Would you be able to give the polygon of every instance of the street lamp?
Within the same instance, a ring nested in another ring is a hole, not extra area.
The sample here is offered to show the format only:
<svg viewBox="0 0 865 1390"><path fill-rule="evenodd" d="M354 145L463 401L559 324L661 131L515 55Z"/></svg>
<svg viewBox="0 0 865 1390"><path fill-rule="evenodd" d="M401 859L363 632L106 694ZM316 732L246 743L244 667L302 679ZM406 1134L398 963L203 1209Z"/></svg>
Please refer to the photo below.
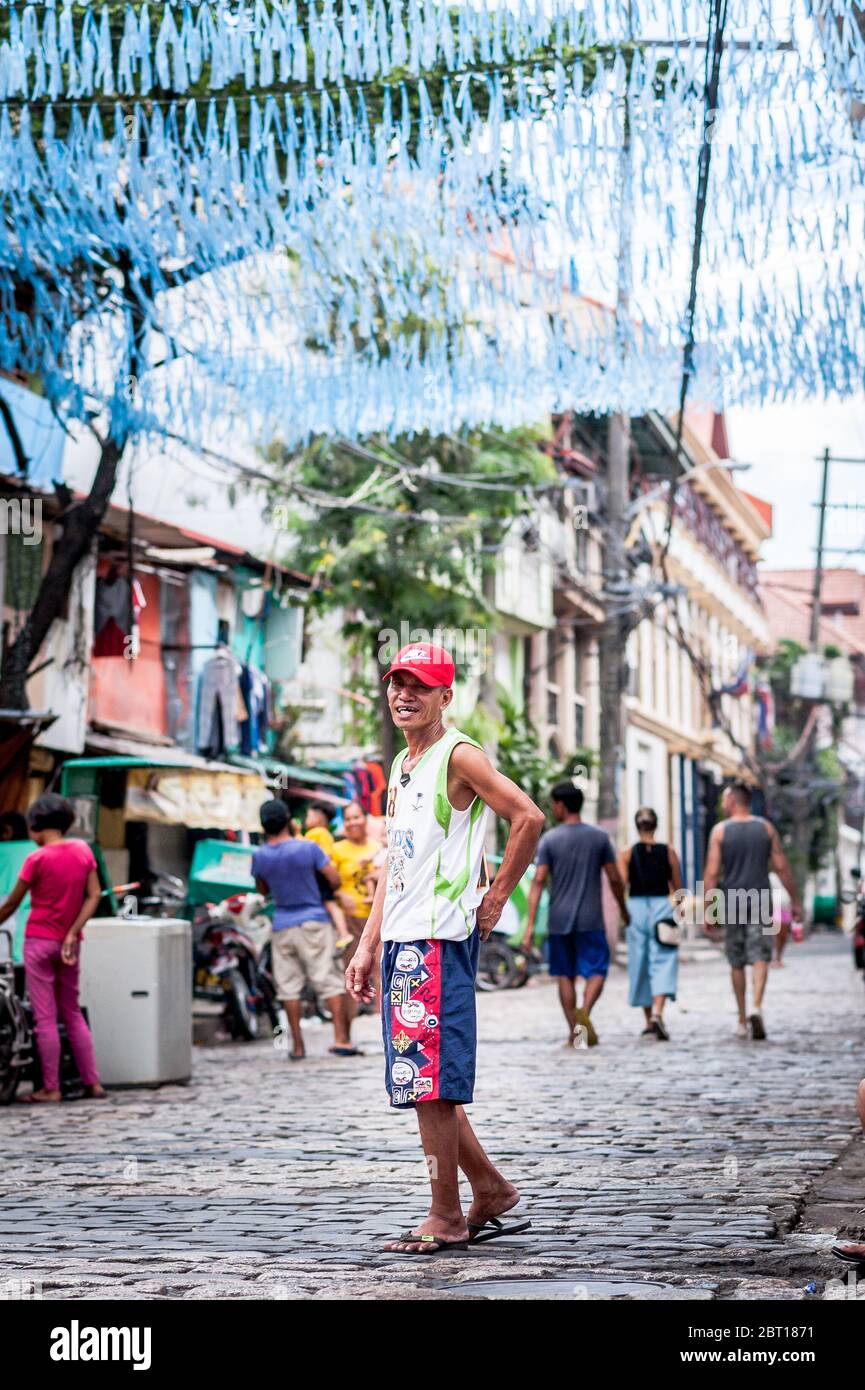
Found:
<svg viewBox="0 0 865 1390"><path fill-rule="evenodd" d="M712 460L696 465L674 479L677 486L682 483L705 471L721 467L725 468L731 472L741 472L749 470L753 465L746 462L726 462L722 460ZM633 500L625 511L624 516L628 523L648 504L665 494L664 485L659 485Z"/></svg>

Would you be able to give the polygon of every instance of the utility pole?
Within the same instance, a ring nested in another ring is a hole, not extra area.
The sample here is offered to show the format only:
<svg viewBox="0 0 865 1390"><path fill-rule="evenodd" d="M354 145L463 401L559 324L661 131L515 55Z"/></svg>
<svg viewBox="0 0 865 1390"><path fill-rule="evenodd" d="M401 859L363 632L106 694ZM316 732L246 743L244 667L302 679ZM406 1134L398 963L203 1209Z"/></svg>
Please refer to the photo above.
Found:
<svg viewBox="0 0 865 1390"><path fill-rule="evenodd" d="M607 446L606 489L606 530L603 546L602 576L607 610L599 639L599 679L601 706L598 820L616 831L620 806L621 778L624 765L624 682L626 670L625 647L630 628L615 597L616 585L627 579L627 564L625 552L625 532L628 491L631 435L629 416L617 411L609 420Z"/></svg>
<svg viewBox="0 0 865 1390"><path fill-rule="evenodd" d="M605 530L602 554L602 576L605 612L598 650L600 708L598 821L616 837L621 797L621 783L625 762L624 678L626 670L625 646L629 629L615 596L628 576L626 542L631 440L631 420L623 411L612 414L608 423L605 486ZM632 160L627 82L622 100L622 139L618 170L619 216L617 266L616 336L618 353L622 359L627 355L631 290ZM632 32L629 4L629 37Z"/></svg>
<svg viewBox="0 0 865 1390"><path fill-rule="evenodd" d="M812 607L810 629L810 646L812 652L816 652L819 644L819 627L821 608L821 593L826 512L827 508L830 450L826 448L823 455L822 468L821 496L819 506L818 535L813 583Z"/></svg>

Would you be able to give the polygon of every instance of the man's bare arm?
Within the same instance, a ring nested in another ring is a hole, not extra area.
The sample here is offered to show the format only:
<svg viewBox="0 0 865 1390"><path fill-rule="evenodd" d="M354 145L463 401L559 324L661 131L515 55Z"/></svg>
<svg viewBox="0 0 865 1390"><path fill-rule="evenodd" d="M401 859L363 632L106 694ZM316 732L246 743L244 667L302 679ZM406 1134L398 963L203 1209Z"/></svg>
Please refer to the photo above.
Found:
<svg viewBox="0 0 865 1390"><path fill-rule="evenodd" d="M338 869L329 861L318 870L322 875L328 884L333 888L339 888L340 882L340 875Z"/></svg>
<svg viewBox="0 0 865 1390"><path fill-rule="evenodd" d="M509 823L509 833L501 866L492 885L487 891L477 912L477 925L482 941L489 937L511 893L533 860L537 844L545 822L543 812L515 783L495 769L486 754L471 744L461 743L454 748L450 761L450 771L458 779L458 783L475 794L499 816Z"/></svg>
<svg viewBox="0 0 865 1390"><path fill-rule="evenodd" d="M536 917L542 895L549 882L549 865L536 865L530 888L528 898L526 923L524 931L523 945L527 947L532 946Z"/></svg>
<svg viewBox="0 0 865 1390"><path fill-rule="evenodd" d="M718 824L711 831L707 858L703 873L704 891L708 893L713 891L718 887L721 869L721 849L723 833L723 824Z"/></svg>
<svg viewBox="0 0 865 1390"><path fill-rule="evenodd" d="M380 940L384 901L387 889L387 874L384 870L380 875L376 888L371 909L355 953L346 971L346 990L358 1002L371 1002L376 992L371 979L375 956Z"/></svg>
<svg viewBox="0 0 865 1390"><path fill-rule="evenodd" d="M801 920L803 909L798 887L789 862L780 842L780 837L772 822L766 822L770 838L771 850L771 866L779 877L791 900L791 913L797 920Z"/></svg>
<svg viewBox="0 0 865 1390"><path fill-rule="evenodd" d="M624 882L616 861L603 865L610 886L620 910L621 916L626 925L630 923L630 916L627 906Z"/></svg>

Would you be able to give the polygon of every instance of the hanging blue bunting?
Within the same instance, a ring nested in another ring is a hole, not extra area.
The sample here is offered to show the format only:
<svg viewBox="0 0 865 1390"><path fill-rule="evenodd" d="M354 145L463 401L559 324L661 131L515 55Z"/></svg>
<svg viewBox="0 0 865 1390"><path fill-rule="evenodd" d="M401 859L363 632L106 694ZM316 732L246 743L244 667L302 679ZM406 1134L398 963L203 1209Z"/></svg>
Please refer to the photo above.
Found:
<svg viewBox="0 0 865 1390"><path fill-rule="evenodd" d="M551 409L669 409L677 402L697 149L703 120L701 9L686 1L633 0L631 33L669 36L625 53L628 5L527 0L512 8L480 3L452 10L432 0L314 0L300 15L294 0L210 0L128 5L113 29L103 3L0 2L0 367L32 371L68 418L109 409L116 429L178 427L192 438L235 407L292 443L316 432L408 431L464 421L512 423ZM840 396L861 388L865 345L865 148L856 137L855 103L865 96L863 41L851 0L816 0L791 50L767 0L731 0L729 31L754 40L725 50L701 268L696 391L706 401L779 399L805 391ZM398 72L371 116L364 88ZM624 275L630 285L630 314L625 324L612 311Z"/></svg>

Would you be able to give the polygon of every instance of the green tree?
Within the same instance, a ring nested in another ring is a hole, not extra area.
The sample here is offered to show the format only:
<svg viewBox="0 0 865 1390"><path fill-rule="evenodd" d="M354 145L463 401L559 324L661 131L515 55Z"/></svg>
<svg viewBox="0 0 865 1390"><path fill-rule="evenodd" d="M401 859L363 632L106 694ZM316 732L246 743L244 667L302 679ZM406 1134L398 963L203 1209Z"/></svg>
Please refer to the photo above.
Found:
<svg viewBox="0 0 865 1390"><path fill-rule="evenodd" d="M805 648L793 640L783 638L765 668L775 702L775 726L771 749L761 754L759 770L767 801L768 812L779 831L800 889L810 874L825 866L837 850L839 808L846 791L846 776L834 747L817 748L814 727L814 702L791 695L791 673L796 662L805 652ZM834 742L840 738L844 708L832 707ZM826 655L839 654L833 649L827 649Z"/></svg>
<svg viewBox="0 0 865 1390"><path fill-rule="evenodd" d="M530 513L533 486L555 485L555 466L541 447L547 432L526 428L502 435L469 430L456 437L421 434L392 444L378 437L360 445L321 438L294 455L274 446L267 455L271 471L281 479L271 490L271 518L291 536L291 560L313 576L310 606L313 612L342 611L349 644L380 675L382 650L390 629L400 642L401 627L492 632L496 616L485 593L485 576L492 571L506 533L519 516ZM380 739L385 762L394 754L394 733L380 680L374 679L380 706Z"/></svg>

